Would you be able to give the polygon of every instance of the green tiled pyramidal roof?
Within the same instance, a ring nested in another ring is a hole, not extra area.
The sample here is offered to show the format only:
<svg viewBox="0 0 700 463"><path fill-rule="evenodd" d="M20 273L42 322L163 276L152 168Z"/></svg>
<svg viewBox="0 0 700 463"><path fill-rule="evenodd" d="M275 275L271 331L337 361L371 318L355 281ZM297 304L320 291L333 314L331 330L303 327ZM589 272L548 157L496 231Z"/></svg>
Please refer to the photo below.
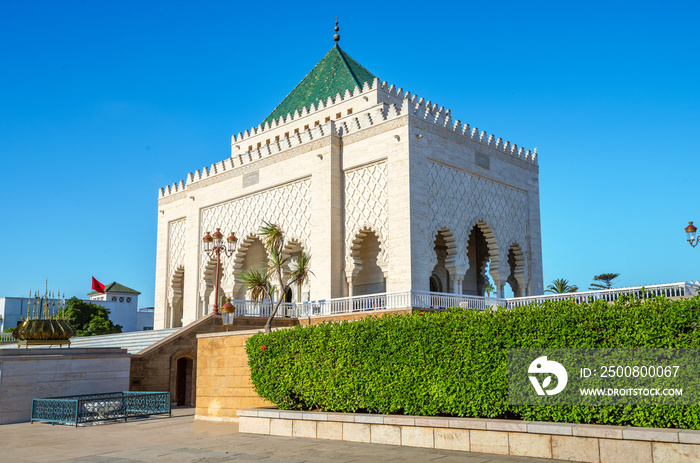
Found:
<svg viewBox="0 0 700 463"><path fill-rule="evenodd" d="M127 287L116 282L109 283L105 287L105 293L111 292L118 293L122 293L141 294L141 293L133 289ZM98 294L98 291L91 291L88 295Z"/></svg>
<svg viewBox="0 0 700 463"><path fill-rule="evenodd" d="M303 108L335 96L339 93L343 95L347 89L353 89L358 85L361 89L365 82L372 82L376 77L346 53L336 44L273 111L262 123L262 125L273 121Z"/></svg>

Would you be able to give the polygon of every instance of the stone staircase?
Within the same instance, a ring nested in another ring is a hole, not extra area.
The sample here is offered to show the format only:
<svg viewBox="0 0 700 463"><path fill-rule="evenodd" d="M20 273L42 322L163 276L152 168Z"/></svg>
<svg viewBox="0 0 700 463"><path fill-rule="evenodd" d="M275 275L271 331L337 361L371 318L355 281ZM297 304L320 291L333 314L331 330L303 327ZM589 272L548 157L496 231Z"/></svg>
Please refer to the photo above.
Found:
<svg viewBox="0 0 700 463"><path fill-rule="evenodd" d="M149 347L182 329L183 328L171 328L171 329L140 331L115 334L71 338L70 348L97 347L118 347L126 349L131 354L135 354Z"/></svg>

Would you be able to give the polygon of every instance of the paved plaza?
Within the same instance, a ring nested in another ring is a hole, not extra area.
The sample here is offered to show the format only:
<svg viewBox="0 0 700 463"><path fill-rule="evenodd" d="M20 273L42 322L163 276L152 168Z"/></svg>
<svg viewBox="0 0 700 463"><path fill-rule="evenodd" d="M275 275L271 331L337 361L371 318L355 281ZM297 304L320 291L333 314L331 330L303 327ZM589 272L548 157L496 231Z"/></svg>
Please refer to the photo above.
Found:
<svg viewBox="0 0 700 463"><path fill-rule="evenodd" d="M74 427L41 423L21 423L0 426L0 461L17 463L32 462L63 462L118 463L149 462L206 463L259 461L284 463L303 462L427 462L503 463L510 462L552 462L556 460L499 456L462 452L298 438L289 438L238 433L237 424L194 421L194 408L174 409L172 418L135 419L131 421Z"/></svg>

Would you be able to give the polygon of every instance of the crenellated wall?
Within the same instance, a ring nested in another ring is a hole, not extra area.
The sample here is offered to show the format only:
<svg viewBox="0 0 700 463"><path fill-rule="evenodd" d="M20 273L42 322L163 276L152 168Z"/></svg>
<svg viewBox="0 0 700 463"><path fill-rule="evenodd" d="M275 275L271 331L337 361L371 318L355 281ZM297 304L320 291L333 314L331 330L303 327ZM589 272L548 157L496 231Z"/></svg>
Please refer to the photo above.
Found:
<svg viewBox="0 0 700 463"><path fill-rule="evenodd" d="M530 151L467 124L452 119L451 111L401 89L375 79L371 88L367 82L363 88L355 87L353 93L349 90L343 95L338 94L335 99L320 103L318 107L304 108L273 122L271 127L268 123L250 129L232 137L232 154L229 158L189 173L185 179L162 188L158 192L161 198L180 192L193 184L307 143L328 136L330 131L341 137L408 114L452 131L480 144L533 164L537 164L537 149ZM325 119L332 113L341 114L351 105L359 103L366 107L370 101L375 103L363 113L356 110L350 115L330 118L336 123L331 127ZM318 121L319 125L310 125ZM252 146L250 150L245 145Z"/></svg>

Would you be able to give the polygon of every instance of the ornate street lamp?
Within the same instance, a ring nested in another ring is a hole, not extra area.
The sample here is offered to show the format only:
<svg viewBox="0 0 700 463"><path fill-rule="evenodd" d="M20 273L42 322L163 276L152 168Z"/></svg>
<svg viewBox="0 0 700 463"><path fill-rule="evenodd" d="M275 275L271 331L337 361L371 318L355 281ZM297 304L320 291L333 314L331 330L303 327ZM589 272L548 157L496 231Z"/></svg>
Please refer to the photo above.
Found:
<svg viewBox="0 0 700 463"><path fill-rule="evenodd" d="M235 308L230 302L231 298L226 298L226 303L222 306L221 310L222 320L223 325L227 331L229 331L229 327L233 325L234 323Z"/></svg>
<svg viewBox="0 0 700 463"><path fill-rule="evenodd" d="M700 238L696 238L697 227L694 226L692 221L690 221L688 226L685 229L687 235L687 239L690 245L693 247L697 246L698 242L700 242Z"/></svg>
<svg viewBox="0 0 700 463"><path fill-rule="evenodd" d="M207 232L203 238L203 249L207 256L212 259L216 256L217 263L216 270L215 293L215 299L212 314L219 315L218 306L219 282L220 263L221 253L225 254L227 257L231 257L235 250L237 242L238 241L233 232L231 234L227 239L226 247L223 243L223 236L218 227L212 236Z"/></svg>

